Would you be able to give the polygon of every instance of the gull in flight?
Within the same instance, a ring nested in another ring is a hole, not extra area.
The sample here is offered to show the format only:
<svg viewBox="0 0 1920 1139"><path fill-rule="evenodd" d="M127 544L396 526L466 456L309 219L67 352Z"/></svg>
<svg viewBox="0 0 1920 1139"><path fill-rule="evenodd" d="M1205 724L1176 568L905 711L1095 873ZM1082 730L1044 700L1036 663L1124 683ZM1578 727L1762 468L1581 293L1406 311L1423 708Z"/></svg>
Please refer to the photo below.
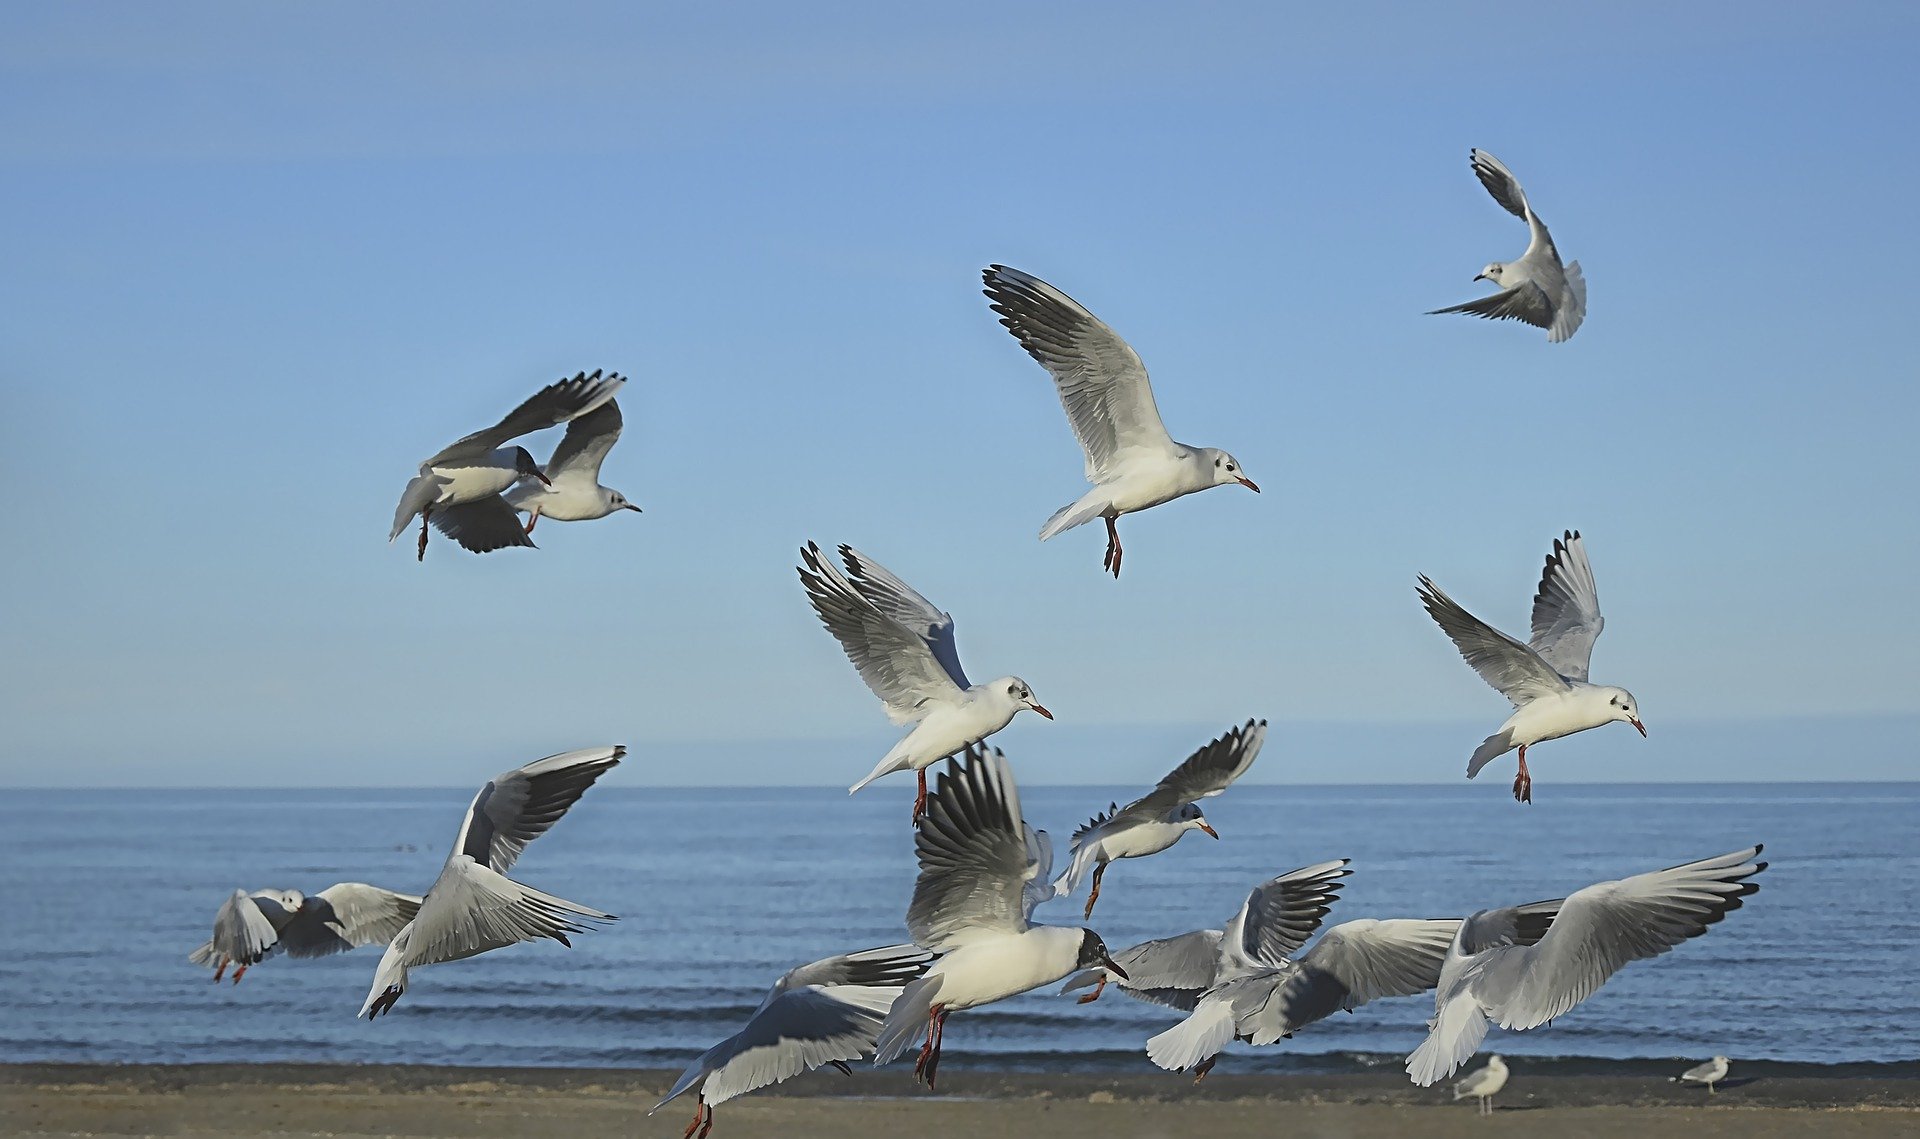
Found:
<svg viewBox="0 0 1920 1139"><path fill-rule="evenodd" d="M1671 1079L1676 1082L1699 1085L1704 1084L1708 1089L1710 1095L1714 1093L1714 1085L1727 1077L1730 1067L1729 1058L1723 1055L1717 1055L1707 1062L1689 1069L1678 1076Z"/></svg>
<svg viewBox="0 0 1920 1139"><path fill-rule="evenodd" d="M511 509L529 514L524 533L530 536L542 515L559 521L596 520L621 509L640 512L641 508L629 502L621 492L599 485L600 467L622 431L623 419L616 400L610 399L595 409L573 419L541 472L541 478L526 478L506 493L505 498Z"/></svg>
<svg viewBox="0 0 1920 1139"><path fill-rule="evenodd" d="M395 540L416 515L421 519L417 556L422 561L428 543L428 522L471 552L482 553L510 546L534 545L502 494L522 478L549 482L524 446L503 446L514 438L574 420L611 400L625 381L619 376L596 372L553 383L531 397L494 426L468 435L444 448L421 464L418 475L410 481L397 508L389 541Z"/></svg>
<svg viewBox="0 0 1920 1139"><path fill-rule="evenodd" d="M232 982L237 984L249 968L282 949L292 958L319 957L372 944L386 945L415 915L423 899L356 882L338 883L310 896L287 889L236 890L222 905L216 915L211 939L188 955L191 963L215 968L214 982L220 981L229 964L235 967Z"/></svg>
<svg viewBox="0 0 1920 1139"><path fill-rule="evenodd" d="M1434 986L1459 920L1354 920L1330 927L1308 951L1295 958L1331 907L1348 872L1346 859L1306 867L1275 878L1254 889L1222 931L1206 930L1127 950L1115 957L1133 975L1121 984L1123 993L1186 1011L1187 1019L1147 1041L1148 1058L1164 1069L1194 1071L1196 1083L1212 1070L1222 1049L1234 1039L1265 1046L1344 1009L1350 1011L1375 999L1418 994ZM1108 979L1089 970L1093 980L1103 983ZM1087 981L1077 977L1068 987L1083 986Z"/></svg>
<svg viewBox="0 0 1920 1139"><path fill-rule="evenodd" d="M827 958L791 969L774 984L741 1030L704 1052L688 1067L650 1115L699 1083L698 1108L682 1139L705 1139L713 1125L714 1107L730 1099L829 1064L850 1075L848 1062L870 1053L885 1014L905 984L923 975L934 955L904 943Z"/></svg>
<svg viewBox="0 0 1920 1139"><path fill-rule="evenodd" d="M984 271L985 293L1002 323L1053 378L1068 419L1084 451L1086 479L1095 487L1081 498L1056 512L1040 530L1041 541L1100 517L1106 521L1108 544L1103 567L1118 578L1122 552L1116 519L1210 487L1234 484L1260 491L1231 454L1215 448L1190 446L1172 440L1160 417L1144 364L1124 339L1070 297L1035 276L995 264Z"/></svg>
<svg viewBox="0 0 1920 1139"><path fill-rule="evenodd" d="M1267 722L1250 720L1200 748L1167 776L1150 792L1121 809L1116 805L1073 832L1068 867L1055 884L1056 896L1071 895L1090 866L1093 870L1092 886L1082 917L1089 917L1100 894L1101 881L1108 864L1115 859L1141 857L1168 849L1190 830L1199 830L1218 840L1219 835L1204 817L1197 800L1219 795L1251 766L1264 741Z"/></svg>
<svg viewBox="0 0 1920 1139"><path fill-rule="evenodd" d="M1473 170L1495 201L1528 224L1531 241L1518 261L1489 263L1473 280L1488 280L1502 291L1476 300L1433 311L1429 314L1464 313L1491 319L1516 319L1547 330L1550 343L1568 340L1583 322L1586 309L1586 286L1578 261L1564 265L1544 223L1533 213L1519 181L1506 166L1489 153L1474 148L1470 153Z"/></svg>
<svg viewBox="0 0 1920 1139"><path fill-rule="evenodd" d="M1530 802L1531 780L1526 761L1527 747L1616 721L1628 722L1645 737L1634 696L1623 688L1588 683L1589 665L1594 643L1603 627L1593 575L1579 532L1567 531L1548 556L1533 603L1531 640L1525 645L1471 615L1422 574L1417 591L1426 609L1478 674L1511 702L1515 710L1497 732L1483 741L1470 758L1466 773L1470 780L1492 759L1518 748L1518 769L1512 791L1517 801Z"/></svg>
<svg viewBox="0 0 1920 1139"><path fill-rule="evenodd" d="M883 702L892 723L917 725L882 758L871 772L848 789L851 794L887 774L912 768L919 778L912 820L919 822L927 801L926 767L967 748L1006 726L1019 711L1029 709L1050 720L1053 714L1037 702L1026 682L1010 675L979 685L970 685L958 659L952 618L888 570L845 544L838 548L847 568L845 574L811 541L801 552L800 578L817 616L838 641L865 682Z"/></svg>
<svg viewBox="0 0 1920 1139"><path fill-rule="evenodd" d="M1406 1071L1423 1088L1449 1076L1477 1051L1491 1022L1513 1031L1543 1026L1591 996L1612 974L1633 961L1655 957L1708 930L1759 888L1748 880L1768 865L1755 860L1763 848L1757 845L1681 866L1587 887L1563 899L1476 913L1461 924L1441 970L1428 1038L1407 1058Z"/></svg>
<svg viewBox="0 0 1920 1139"><path fill-rule="evenodd" d="M522 942L548 937L570 947L567 934L585 932L584 923L612 922L615 917L539 891L505 876L528 844L545 833L601 775L618 764L627 749L608 745L555 755L498 775L480 790L470 805L450 855L413 919L391 939L359 1015L371 1019L391 1010L406 990L409 968L459 959Z"/></svg>
<svg viewBox="0 0 1920 1139"><path fill-rule="evenodd" d="M1491 1116L1492 1112L1492 1098L1502 1090L1507 1083L1510 1073L1502 1056L1496 1054L1490 1057L1487 1064L1459 1080L1453 1090L1453 1099L1474 1098L1478 1101L1479 1114Z"/></svg>
<svg viewBox="0 0 1920 1139"><path fill-rule="evenodd" d="M922 977L907 984L889 1010L876 1041L875 1064L885 1064L904 1052L923 1028L927 1036L914 1069L916 1078L933 1088L940 1059L945 1021L952 1012L983 1006L1057 981L1075 970L1099 965L1124 978L1126 971L1112 960L1103 942L1092 930L1031 924L1033 907L1045 897L1051 850L1043 838L1024 823L1014 776L1002 753L975 747L963 759L950 760L928 801L926 819L914 838L920 871L906 921L914 943L942 955Z"/></svg>

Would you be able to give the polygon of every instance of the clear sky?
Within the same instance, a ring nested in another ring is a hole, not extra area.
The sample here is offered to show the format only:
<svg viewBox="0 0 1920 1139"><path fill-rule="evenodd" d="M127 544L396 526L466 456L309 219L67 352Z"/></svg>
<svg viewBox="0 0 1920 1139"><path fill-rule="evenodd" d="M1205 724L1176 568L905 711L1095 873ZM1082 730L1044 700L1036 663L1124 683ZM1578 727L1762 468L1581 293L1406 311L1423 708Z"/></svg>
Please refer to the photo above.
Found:
<svg viewBox="0 0 1920 1139"><path fill-rule="evenodd" d="M1920 7L1893 5L1481 5L324 5L66 3L0 9L0 439L11 536L0 559L0 785L467 783L534 756L601 741L635 748L635 781L845 783L864 773L896 734L806 606L792 569L802 541L853 542L953 611L973 675L1022 674L1060 722L1024 717L1000 738L1030 782L1151 779L1212 732L1253 714L1279 721L1257 776L1321 781L1448 780L1507 712L1419 610L1413 577L1426 571L1480 616L1519 633L1548 542L1566 526L1586 532L1608 620L1593 676L1634 690L1652 738L1619 725L1536 752L1536 779L1918 778L1915 287ZM1143 354L1175 437L1234 450L1267 493L1221 488L1124 521L1126 576L1103 578L1099 526L1038 544L1039 524L1082 491L1081 461L1047 379L992 319L978 285L989 261L1037 272L1090 306ZM417 461L561 375L601 367L625 372L627 432L603 474L647 512L538 529L542 549L472 557L439 540L422 566L384 534ZM1588 322L1566 345L1524 327L1422 313L1481 293L1473 273L1526 241L1467 168L1473 145L1505 159L1591 285Z"/></svg>

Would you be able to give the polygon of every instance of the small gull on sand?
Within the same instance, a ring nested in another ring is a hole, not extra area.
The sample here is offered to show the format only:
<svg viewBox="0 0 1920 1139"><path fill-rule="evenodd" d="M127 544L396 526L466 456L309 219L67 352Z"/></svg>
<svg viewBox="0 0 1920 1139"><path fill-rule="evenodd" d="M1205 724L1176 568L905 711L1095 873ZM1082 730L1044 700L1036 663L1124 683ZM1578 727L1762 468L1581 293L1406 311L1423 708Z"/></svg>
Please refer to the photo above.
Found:
<svg viewBox="0 0 1920 1139"><path fill-rule="evenodd" d="M1497 1054L1490 1057L1487 1064L1461 1078L1453 1087L1453 1099L1473 1098L1477 1100L1478 1113L1482 1115L1492 1115L1492 1098L1502 1090L1508 1081L1510 1072L1503 1057Z"/></svg>
<svg viewBox="0 0 1920 1139"><path fill-rule="evenodd" d="M1116 519L1215 486L1236 484L1260 491L1233 456L1216 448L1191 446L1173 441L1161 419L1143 362L1121 337L1069 296L1036 277L1000 264L982 271L990 306L1027 352L1052 376L1073 430L1085 454L1085 477L1095 488L1055 513L1040 530L1041 541L1100 517L1106 521L1108 544L1103 567L1118 578L1122 555Z"/></svg>
<svg viewBox="0 0 1920 1139"><path fill-rule="evenodd" d="M642 511L620 492L599 484L601 466L622 431L623 420L617 401L610 399L597 408L572 420L541 473L542 477L525 479L505 493L506 502L515 510L529 514L524 533L530 537L540 516L562 521L594 520L620 510Z"/></svg>
<svg viewBox="0 0 1920 1139"><path fill-rule="evenodd" d="M848 570L845 574L811 541L801 552L799 575L814 611L885 708L892 723L917 725L882 758L870 773L850 787L849 794L890 773L911 769L917 773L918 791L911 816L917 824L927 803L926 768L967 748L1005 727L1020 710L1031 710L1050 720L1053 714L1036 701L1027 682L1009 675L977 686L969 683L958 659L952 618L888 570L845 544L838 548Z"/></svg>
<svg viewBox="0 0 1920 1139"><path fill-rule="evenodd" d="M1693 1084L1706 1086L1710 1095L1714 1093L1714 1085L1726 1078L1730 1068L1729 1058L1723 1055L1717 1055L1709 1061L1689 1069L1678 1076L1672 1078L1674 1082Z"/></svg>
<svg viewBox="0 0 1920 1139"><path fill-rule="evenodd" d="M1473 280L1487 280L1500 287L1500 292L1468 302L1429 312L1433 314L1462 313L1490 319L1514 319L1548 330L1550 343L1568 340L1580 326L1586 313L1586 286L1578 261L1564 266L1544 223L1533 213L1520 183L1506 166L1489 153L1476 149L1469 152L1473 171L1497 203L1529 224L1530 242L1518 261L1489 263Z"/></svg>
<svg viewBox="0 0 1920 1139"><path fill-rule="evenodd" d="M1533 603L1531 641L1525 645L1470 614L1422 574L1417 591L1428 612L1480 676L1509 699L1515 710L1495 734L1485 739L1469 760L1467 775L1470 780L1491 760L1518 747L1518 769L1512 790L1517 801L1530 802L1531 780L1526 761L1527 747L1620 720L1631 724L1646 737L1633 695L1623 688L1590 684L1587 678L1594 643L1603 627L1592 570L1579 531L1566 531L1548 556Z"/></svg>
<svg viewBox="0 0 1920 1139"><path fill-rule="evenodd" d="M1201 747L1160 782L1153 791L1122 808L1114 805L1076 830L1072 836L1068 867L1055 884L1056 895L1068 896L1076 889L1089 867L1093 867L1092 887L1082 916L1089 917L1100 894L1101 881L1108 864L1115 859L1142 857L1171 848L1187 831L1198 829L1218 840L1219 835L1205 819L1197 800L1218 795L1249 769L1263 745L1267 722L1250 720Z"/></svg>
<svg viewBox="0 0 1920 1139"><path fill-rule="evenodd" d="M189 954L189 962L215 968L214 981L218 982L229 965L235 966L232 982L237 984L249 968L282 949L293 958L319 957L371 944L386 945L416 913L423 899L356 882L337 883L312 896L288 889L236 890L217 911L211 939Z"/></svg>

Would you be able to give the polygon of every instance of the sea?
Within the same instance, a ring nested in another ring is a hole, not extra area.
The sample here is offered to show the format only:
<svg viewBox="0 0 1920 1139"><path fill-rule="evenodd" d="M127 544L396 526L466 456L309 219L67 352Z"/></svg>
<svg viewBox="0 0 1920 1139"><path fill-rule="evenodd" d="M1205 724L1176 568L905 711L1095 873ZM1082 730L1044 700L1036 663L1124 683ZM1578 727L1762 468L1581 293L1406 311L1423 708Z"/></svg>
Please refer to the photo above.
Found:
<svg viewBox="0 0 1920 1139"><path fill-rule="evenodd" d="M316 891L343 879L424 893L451 844L473 789L16 791L0 803L0 1062L296 1062L678 1068L741 1024L782 971L813 958L905 940L903 920L914 882L909 779L894 778L852 797L831 788L697 789L622 786L626 767L612 772L518 862L515 878L620 917L606 929L416 970L397 1010L373 1023L355 1019L381 951L374 947L319 960L268 959L235 986L186 961L233 888ZM1764 842L1769 865L1747 905L1669 955L1630 965L1588 1001L1538 1031L1492 1033L1484 1050L1567 1063L1730 1056L1854 1072L1920 1072L1920 784L1580 785L1539 781L1532 806L1515 803L1502 786L1237 786L1205 805L1220 840L1193 831L1166 853L1112 865L1091 924L1113 948L1224 922L1261 879L1332 857L1353 860L1343 896L1327 919L1457 916L1486 907L1559 897L1591 884ZM1089 1006L1049 990L955 1015L946 1037L947 1065L1010 1070L1151 1071L1142 1044L1175 1017L1110 990ZM1404 997L1337 1015L1271 1047L1231 1046L1221 1071L1328 1072L1395 1064L1422 1039L1432 999ZM1042 786L1024 789L1025 816L1059 841L1092 812L1136 789ZM1080 925L1079 897L1042 906L1037 920Z"/></svg>

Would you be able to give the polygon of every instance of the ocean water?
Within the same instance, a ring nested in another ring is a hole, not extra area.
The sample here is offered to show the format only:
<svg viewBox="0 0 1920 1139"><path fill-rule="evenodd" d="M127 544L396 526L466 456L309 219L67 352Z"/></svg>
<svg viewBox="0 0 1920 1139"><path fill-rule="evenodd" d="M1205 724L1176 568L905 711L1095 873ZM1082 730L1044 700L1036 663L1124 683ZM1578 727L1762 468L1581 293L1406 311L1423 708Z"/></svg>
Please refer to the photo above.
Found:
<svg viewBox="0 0 1920 1139"><path fill-rule="evenodd" d="M0 809L0 1061L189 1062L315 1061L503 1065L678 1067L741 1023L779 972L804 960L898 940L913 882L908 781L898 777L852 798L830 789L688 790L625 785L632 763L606 778L515 867L521 881L622 916L615 926L575 938L572 950L546 941L418 970L397 1011L373 1024L354 1019L380 952L372 948L318 961L267 960L236 987L185 961L234 887L316 890L345 879L422 893L433 880L472 791L20 791ZM1521 1056L1611 1059L1728 1056L1821 1065L1920 1060L1920 784L1578 786L1544 782L1532 807L1516 804L1495 786L1237 787L1207 806L1222 841L1191 832L1172 851L1112 866L1092 924L1113 947L1223 922L1256 881L1307 863L1347 856L1355 872L1328 922L1361 917L1434 917L1563 895L1583 885L1764 842L1771 865L1746 907L1668 956L1630 966L1595 997L1543 1030L1492 1034L1487 1048ZM950 1065L1025 1069L1148 1070L1142 1043L1172 1018L1112 992L1092 1006L1044 992L955 1016L946 1039ZM1402 1056L1420 1042L1431 999L1403 998L1333 1017L1274 1047L1233 1046L1224 1070L1329 1070ZM1028 819L1060 838L1122 789L1034 787L1023 792ZM1040 920L1077 925L1079 898L1042 907Z"/></svg>

